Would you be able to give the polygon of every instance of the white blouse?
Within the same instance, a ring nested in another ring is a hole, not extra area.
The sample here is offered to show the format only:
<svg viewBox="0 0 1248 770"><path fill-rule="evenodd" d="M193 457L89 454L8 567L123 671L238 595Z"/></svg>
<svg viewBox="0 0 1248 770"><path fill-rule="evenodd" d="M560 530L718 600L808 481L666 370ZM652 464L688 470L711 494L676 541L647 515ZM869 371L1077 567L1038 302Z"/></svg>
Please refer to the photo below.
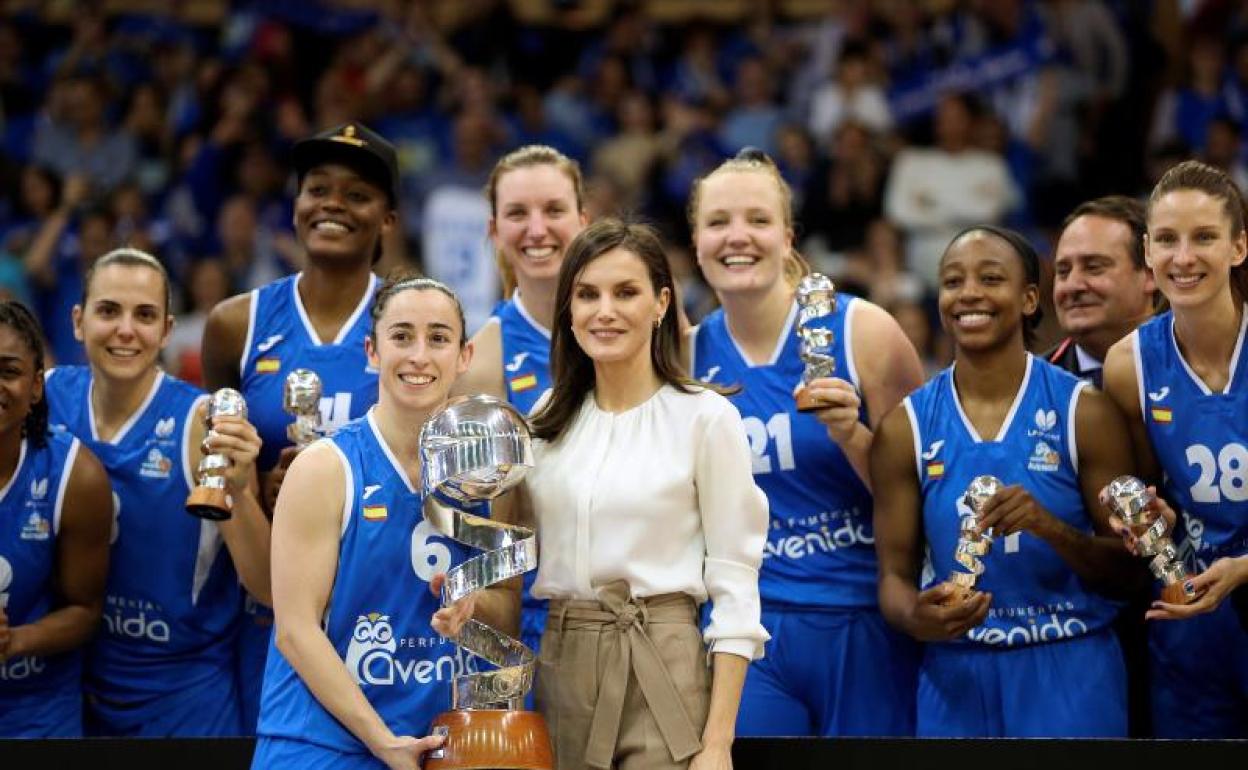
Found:
<svg viewBox="0 0 1248 770"><path fill-rule="evenodd" d="M768 500L753 480L750 451L739 413L727 399L709 389L687 394L665 384L648 401L617 415L598 408L592 391L557 443L535 442L536 465L526 478L536 515L539 543L539 569L532 593L540 598L594 599L598 588L619 579L627 581L635 598L680 591L712 604L711 619L703 635L711 651L730 653L750 659L761 658L768 635L761 624L758 577L768 525Z"/></svg>

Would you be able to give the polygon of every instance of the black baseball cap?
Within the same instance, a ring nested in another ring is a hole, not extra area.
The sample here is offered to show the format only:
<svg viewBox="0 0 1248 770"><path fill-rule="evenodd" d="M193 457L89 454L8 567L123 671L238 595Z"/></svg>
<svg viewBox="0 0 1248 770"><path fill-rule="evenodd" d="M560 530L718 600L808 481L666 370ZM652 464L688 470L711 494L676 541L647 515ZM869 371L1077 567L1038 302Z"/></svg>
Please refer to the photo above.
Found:
<svg viewBox="0 0 1248 770"><path fill-rule="evenodd" d="M293 147L292 162L300 185L307 171L320 164L336 162L349 166L387 192L392 207L397 205L399 198L397 156L394 146L379 134L361 123L349 122L297 142Z"/></svg>

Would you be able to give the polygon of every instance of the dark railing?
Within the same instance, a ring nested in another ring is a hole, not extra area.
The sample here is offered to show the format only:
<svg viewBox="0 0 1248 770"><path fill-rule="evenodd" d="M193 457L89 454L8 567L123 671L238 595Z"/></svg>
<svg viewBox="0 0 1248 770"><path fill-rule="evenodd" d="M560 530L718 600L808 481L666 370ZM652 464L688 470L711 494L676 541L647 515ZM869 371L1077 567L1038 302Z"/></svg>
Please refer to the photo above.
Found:
<svg viewBox="0 0 1248 770"><path fill-rule="evenodd" d="M733 748L735 770L925 770L932 768L955 768L959 770L1139 770L1161 766L1207 770L1242 768L1248 763L1248 741L1062 740L926 740L904 739L739 739ZM249 768L254 741L247 739L133 739L88 739L41 741L0 741L0 770L245 770Z"/></svg>

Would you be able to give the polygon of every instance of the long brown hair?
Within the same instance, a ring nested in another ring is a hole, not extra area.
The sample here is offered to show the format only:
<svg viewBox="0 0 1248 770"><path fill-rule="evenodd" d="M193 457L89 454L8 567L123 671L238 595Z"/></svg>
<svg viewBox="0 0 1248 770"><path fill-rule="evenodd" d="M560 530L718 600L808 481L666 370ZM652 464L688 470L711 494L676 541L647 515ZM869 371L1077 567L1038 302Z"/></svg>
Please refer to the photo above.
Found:
<svg viewBox="0 0 1248 770"><path fill-rule="evenodd" d="M507 154L496 163L485 185L484 194L489 204L491 220L497 216L497 187L502 176L513 170L543 165L552 165L564 174L572 184L576 200L576 214L580 214L584 208L584 194L581 170L578 163L554 148L544 145L525 145ZM496 261L503 285L503 297L510 297L516 288L516 278L513 270L504 257L501 250L495 250Z"/></svg>
<svg viewBox="0 0 1248 770"><path fill-rule="evenodd" d="M732 158L725 161L705 176L695 180L691 188L687 211L688 225L696 240L697 216L703 182L718 173L739 172L760 173L769 177L775 182L780 195L783 220L786 227L792 232L794 226L793 203L792 191L772 159L764 151L751 147L745 147ZM784 259L783 274L787 284L794 287L811 271L808 261L794 248L790 247L790 252Z"/></svg>
<svg viewBox="0 0 1248 770"><path fill-rule="evenodd" d="M620 249L635 255L645 266L656 297L666 288L670 300L660 323L653 333L650 359L654 370L661 381L687 394L699 389L718 389L693 380L687 374L681 362L681 336L678 320L674 281L668 260L656 232L647 225L627 223L615 218L606 218L588 226L570 244L559 272L551 346L552 395L545 405L531 420L534 436L550 442L557 441L580 409L586 397L595 385L595 373L593 361L580 346L572 331L572 298L575 281L589 264L609 251Z"/></svg>
<svg viewBox="0 0 1248 770"><path fill-rule="evenodd" d="M1246 208L1243 195L1229 175L1222 170L1199 161L1189 160L1177 164L1169 169L1158 182L1149 196L1147 208L1150 219L1154 205L1163 197L1172 192L1183 190L1197 190L1221 201L1230 223L1230 234L1233 240L1245 234ZM1238 305L1248 301L1248 259L1232 267L1230 273L1230 287Z"/></svg>

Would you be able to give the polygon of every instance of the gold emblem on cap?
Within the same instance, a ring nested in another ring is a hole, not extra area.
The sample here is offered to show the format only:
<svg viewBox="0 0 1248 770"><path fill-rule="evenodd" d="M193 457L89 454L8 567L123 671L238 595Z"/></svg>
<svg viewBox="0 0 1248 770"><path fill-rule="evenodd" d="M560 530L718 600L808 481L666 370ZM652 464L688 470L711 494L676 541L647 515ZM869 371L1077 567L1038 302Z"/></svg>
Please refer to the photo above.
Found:
<svg viewBox="0 0 1248 770"><path fill-rule="evenodd" d="M354 146L361 147L365 146L366 142L356 136L356 130L354 124L348 124L342 130L340 134L330 137L331 141L343 142Z"/></svg>

